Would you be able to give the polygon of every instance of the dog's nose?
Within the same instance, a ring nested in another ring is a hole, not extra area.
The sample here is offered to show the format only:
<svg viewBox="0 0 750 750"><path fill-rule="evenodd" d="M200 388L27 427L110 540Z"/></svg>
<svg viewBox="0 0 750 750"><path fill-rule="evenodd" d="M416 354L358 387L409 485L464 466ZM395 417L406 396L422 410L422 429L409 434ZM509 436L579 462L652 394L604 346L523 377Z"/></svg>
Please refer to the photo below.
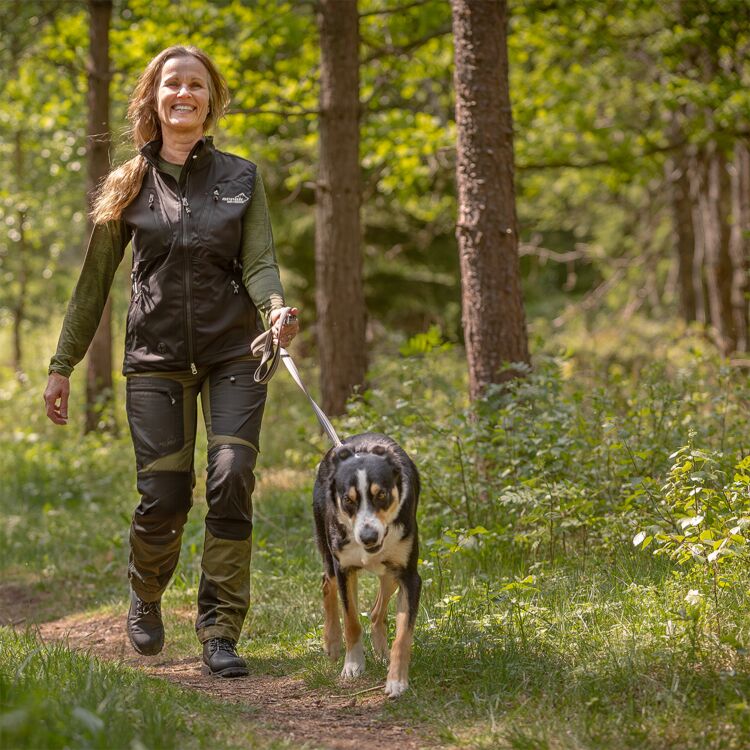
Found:
<svg viewBox="0 0 750 750"><path fill-rule="evenodd" d="M377 543L379 537L377 529L369 526L365 526L360 533L360 538L362 543L366 546L370 546Z"/></svg>

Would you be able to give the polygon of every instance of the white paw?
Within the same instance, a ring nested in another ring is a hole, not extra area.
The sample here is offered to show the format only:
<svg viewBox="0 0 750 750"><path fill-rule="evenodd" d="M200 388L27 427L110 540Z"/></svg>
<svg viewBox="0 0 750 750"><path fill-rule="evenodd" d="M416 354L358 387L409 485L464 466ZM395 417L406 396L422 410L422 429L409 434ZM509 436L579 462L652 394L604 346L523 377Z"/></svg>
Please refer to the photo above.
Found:
<svg viewBox="0 0 750 750"><path fill-rule="evenodd" d="M343 667L341 677L348 679L356 677L362 674L365 669L365 660L363 647L360 640L346 655Z"/></svg>
<svg viewBox="0 0 750 750"><path fill-rule="evenodd" d="M387 680L385 688L385 694L391 698L396 698L403 694L408 689L408 680Z"/></svg>

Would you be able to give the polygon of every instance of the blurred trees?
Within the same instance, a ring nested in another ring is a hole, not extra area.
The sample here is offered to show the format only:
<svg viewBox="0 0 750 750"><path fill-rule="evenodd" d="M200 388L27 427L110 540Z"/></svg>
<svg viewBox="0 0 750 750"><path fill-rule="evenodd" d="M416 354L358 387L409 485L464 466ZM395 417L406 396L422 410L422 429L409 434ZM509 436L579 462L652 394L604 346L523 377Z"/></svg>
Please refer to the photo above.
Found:
<svg viewBox="0 0 750 750"><path fill-rule="evenodd" d="M527 312L538 333L577 320L591 326L599 310L616 330L629 316L680 317L705 325L726 352L747 349L748 157L750 114L748 5L734 0L531 0L509 3L508 55L514 131L521 268ZM359 0L361 228L368 341L382 340L387 330L409 335L436 323L448 339L461 340L459 275L456 240L456 153L450 5L442 0ZM113 151L116 163L125 159L124 114L128 94L147 60L166 45L181 41L205 47L226 75L233 95L232 109L217 133L218 146L259 162L269 193L280 262L289 299L302 305L304 322L314 321L314 210L319 139L320 49L313 4L282 1L114 0L111 30ZM0 4L4 33L0 42L1 70L0 157L13 175L16 133L20 130L25 188L0 184L0 316L10 331L19 298L26 301L18 334L51 317L58 321L79 266L84 233L87 14L83 3L29 1ZM125 283L115 290L115 322L122 325Z"/></svg>

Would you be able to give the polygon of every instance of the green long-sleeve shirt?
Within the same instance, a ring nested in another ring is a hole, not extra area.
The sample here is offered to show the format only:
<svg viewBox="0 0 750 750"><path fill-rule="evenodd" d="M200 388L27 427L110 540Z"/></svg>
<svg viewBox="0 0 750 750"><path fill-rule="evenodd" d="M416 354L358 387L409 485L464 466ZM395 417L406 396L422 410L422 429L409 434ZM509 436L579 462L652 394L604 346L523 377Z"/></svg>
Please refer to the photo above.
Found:
<svg viewBox="0 0 750 750"><path fill-rule="evenodd" d="M125 222L118 220L95 226L91 236L80 275L66 312L56 351L50 362L49 371L69 377L75 367L83 358L97 329L116 271L123 257L130 238ZM261 312L267 324L270 311L284 306L284 294L280 279L266 197L261 174L257 171L253 199L243 217L241 258L243 282L253 302ZM175 165L160 160L158 167L179 180L181 165Z"/></svg>

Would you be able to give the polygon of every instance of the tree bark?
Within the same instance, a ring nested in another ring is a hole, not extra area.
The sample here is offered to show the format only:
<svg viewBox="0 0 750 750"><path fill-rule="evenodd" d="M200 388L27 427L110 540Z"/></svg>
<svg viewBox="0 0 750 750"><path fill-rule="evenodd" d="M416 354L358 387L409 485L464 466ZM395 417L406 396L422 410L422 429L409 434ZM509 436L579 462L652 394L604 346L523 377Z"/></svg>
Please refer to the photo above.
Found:
<svg viewBox="0 0 750 750"><path fill-rule="evenodd" d="M318 7L321 54L319 141L320 161L316 192L316 233L315 237L317 337L319 351L322 403L324 410L332 414L341 414L354 388L363 384L366 370L365 329L366 313L362 277L360 209L359 120L359 33L357 3L350 0L321 0Z"/></svg>
<svg viewBox="0 0 750 750"><path fill-rule="evenodd" d="M677 280L680 316L689 323L697 320L697 297L699 292L696 288L694 276L696 243L695 229L693 223L693 208L690 197L690 187L688 158L683 149L679 149L673 158L668 159L665 166L672 220L672 231L677 267Z"/></svg>
<svg viewBox="0 0 750 750"><path fill-rule="evenodd" d="M112 0L89 0L90 25L89 30L90 50L88 64L87 205L90 213L94 194L99 184L109 171L110 165L109 88L109 29L112 10ZM111 297L107 302L98 328L89 348L87 374L85 431L89 432L104 427L114 429L113 411L114 399L112 368ZM93 225L89 219L88 233L90 236Z"/></svg>
<svg viewBox="0 0 750 750"><path fill-rule="evenodd" d="M507 363L530 363L520 280L514 182L513 128L508 79L507 30L507 0L452 0L453 29L455 48L455 74L457 141L458 220L456 233L460 258L463 326L467 353L471 399L478 399L489 384L505 381L519 373Z"/></svg>
<svg viewBox="0 0 750 750"><path fill-rule="evenodd" d="M732 303L734 314L734 321L737 334L737 351L746 352L750 350L749 334L750 296L750 151L745 142L739 141L735 144L734 159L732 173L732 213L734 220L730 239L732 263L734 268L732 296Z"/></svg>
<svg viewBox="0 0 750 750"><path fill-rule="evenodd" d="M26 378L23 368L23 355L22 330L26 308L26 299L29 275L29 249L25 231L26 207L22 198L25 184L23 143L21 131L16 131L14 142L14 159L15 183L17 187L17 216L19 237L18 242L18 258L19 264L17 280L19 286L17 299L13 309L13 363L14 371L19 382L24 382Z"/></svg>
<svg viewBox="0 0 750 750"><path fill-rule="evenodd" d="M709 319L722 355L728 355L736 349L737 338L732 301L733 277L734 271L730 254L731 216L731 187L726 158L713 141L704 150L699 161L700 188L698 192L699 204L702 218L703 242L705 255L704 259L708 297Z"/></svg>

